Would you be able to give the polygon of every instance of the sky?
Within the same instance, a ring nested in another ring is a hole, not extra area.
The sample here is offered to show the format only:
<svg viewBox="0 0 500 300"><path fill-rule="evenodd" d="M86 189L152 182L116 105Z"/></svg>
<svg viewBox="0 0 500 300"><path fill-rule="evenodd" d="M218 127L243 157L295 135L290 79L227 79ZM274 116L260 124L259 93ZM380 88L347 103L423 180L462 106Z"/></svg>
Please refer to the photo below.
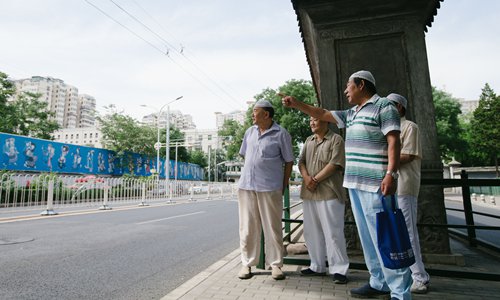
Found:
<svg viewBox="0 0 500 300"><path fill-rule="evenodd" d="M122 112L139 120L145 115L169 108L192 116L198 129L216 128L214 112L228 113L235 110L246 109L248 101L268 87L276 89L290 79L311 79L294 10L290 0L258 0L246 1L224 0L22 0L11 1L0 0L0 70L16 80L33 76L47 76L64 80L67 84L77 87L80 93L96 97L98 111L105 112L104 107L113 104ZM478 99L485 82L500 94L500 59L500 26L497 13L500 9L500 0L444 0L426 36L427 51L432 84L457 98ZM182 95L180 100L171 102Z"/></svg>

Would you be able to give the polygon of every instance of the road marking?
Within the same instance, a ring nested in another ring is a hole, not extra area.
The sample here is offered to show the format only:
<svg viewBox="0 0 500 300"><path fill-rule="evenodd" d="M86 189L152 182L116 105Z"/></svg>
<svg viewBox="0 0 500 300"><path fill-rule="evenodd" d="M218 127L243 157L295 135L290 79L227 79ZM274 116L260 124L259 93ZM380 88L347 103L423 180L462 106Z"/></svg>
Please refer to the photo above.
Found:
<svg viewBox="0 0 500 300"><path fill-rule="evenodd" d="M191 213L188 214L180 215L164 218L152 220L136 223L134 224L139 225L140 225L157 222L166 220L178 218L183 217L200 214L205 213L207 212L205 211L201 211L197 212Z"/></svg>

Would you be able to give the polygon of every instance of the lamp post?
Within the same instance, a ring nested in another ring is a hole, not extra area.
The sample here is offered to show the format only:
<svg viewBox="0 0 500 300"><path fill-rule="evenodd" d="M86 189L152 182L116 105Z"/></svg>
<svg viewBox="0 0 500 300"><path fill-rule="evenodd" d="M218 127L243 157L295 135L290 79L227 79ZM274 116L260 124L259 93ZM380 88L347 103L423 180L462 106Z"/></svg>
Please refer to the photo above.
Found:
<svg viewBox="0 0 500 300"><path fill-rule="evenodd" d="M167 149L166 164L165 175L168 180L168 173L169 167L168 169L169 163L169 146L168 148L169 142L169 104L170 104L184 97L182 96L179 97L173 100L162 106L159 110L152 106L145 105L141 105L141 107L149 107L153 108L157 111L156 115L157 127L157 141L154 145L155 150L156 148L157 154L157 158L156 171L159 177L160 171L160 155L159 153L162 146L160 142L160 124L159 120L161 113L166 106L167 108L167 116L166 125L167 123L166 140L167 138L166 145Z"/></svg>
<svg viewBox="0 0 500 300"><path fill-rule="evenodd" d="M167 108L166 132L166 151L165 172L165 177L168 183L169 178L170 162L170 155L169 151L170 147L170 132L169 134L170 126L170 121L169 123L170 113L169 106L170 104L183 98L183 96L180 96L166 104Z"/></svg>

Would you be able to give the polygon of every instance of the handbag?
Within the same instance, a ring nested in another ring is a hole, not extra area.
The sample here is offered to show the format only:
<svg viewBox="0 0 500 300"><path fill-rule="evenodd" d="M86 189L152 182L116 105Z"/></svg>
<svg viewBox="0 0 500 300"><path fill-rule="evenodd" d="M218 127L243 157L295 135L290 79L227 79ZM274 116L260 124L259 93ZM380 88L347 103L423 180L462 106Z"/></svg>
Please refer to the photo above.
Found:
<svg viewBox="0 0 500 300"><path fill-rule="evenodd" d="M391 208L388 208L382 194L381 199L383 207L383 211L377 213L376 216L377 242L379 251L385 267L391 269L398 269L408 267L415 263L415 259L410 240L405 220L401 209L396 208L396 200L394 195L391 196Z"/></svg>

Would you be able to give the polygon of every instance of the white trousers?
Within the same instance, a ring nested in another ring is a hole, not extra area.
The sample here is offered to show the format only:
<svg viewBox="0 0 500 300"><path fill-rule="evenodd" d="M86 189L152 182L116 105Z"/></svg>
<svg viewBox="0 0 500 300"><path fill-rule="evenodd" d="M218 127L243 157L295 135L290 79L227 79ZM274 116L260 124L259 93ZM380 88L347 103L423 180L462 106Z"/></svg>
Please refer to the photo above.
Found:
<svg viewBox="0 0 500 300"><path fill-rule="evenodd" d="M430 281L430 276L425 270L424 263L423 265L421 250L419 240L419 236L417 226L417 197L409 195L398 195L398 205L402 212L404 216L413 250L415 257L415 262L410 268L412 275L412 280L417 281L424 283Z"/></svg>
<svg viewBox="0 0 500 300"><path fill-rule="evenodd" d="M261 233L264 232L266 264L279 267L283 267L283 254L284 250L283 245L282 217L283 207L282 194L281 190L270 192L258 192L239 189L238 193L239 205L239 227L241 258L242 266L256 266L259 261L261 242Z"/></svg>
<svg viewBox="0 0 500 300"><path fill-rule="evenodd" d="M337 200L303 200L304 226L304 236L311 261L310 269L321 273L326 272L326 266L325 257L328 262L328 270L330 274L339 274L346 275L349 267L349 262L346 249L346 244L344 232L344 222L345 204Z"/></svg>

